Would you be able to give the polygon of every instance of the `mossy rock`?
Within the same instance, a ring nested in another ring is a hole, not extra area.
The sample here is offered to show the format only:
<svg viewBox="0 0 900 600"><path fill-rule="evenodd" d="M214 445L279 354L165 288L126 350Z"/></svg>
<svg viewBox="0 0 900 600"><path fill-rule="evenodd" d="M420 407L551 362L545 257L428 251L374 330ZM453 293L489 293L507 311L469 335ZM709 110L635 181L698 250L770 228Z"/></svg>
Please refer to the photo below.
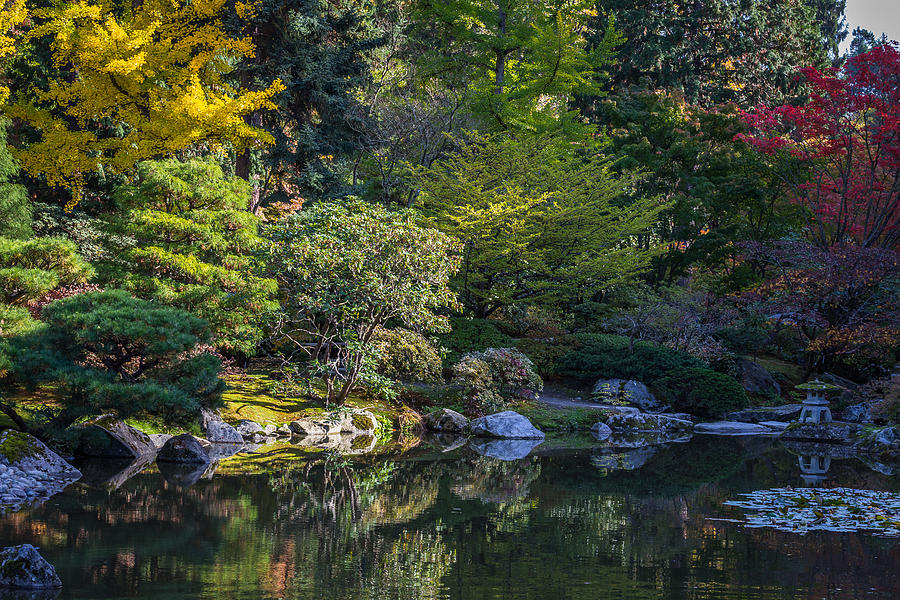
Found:
<svg viewBox="0 0 900 600"><path fill-rule="evenodd" d="M38 440L28 434L21 432L9 430L0 439L0 455L7 460L9 464L16 463L27 457L43 456L42 445Z"/></svg>

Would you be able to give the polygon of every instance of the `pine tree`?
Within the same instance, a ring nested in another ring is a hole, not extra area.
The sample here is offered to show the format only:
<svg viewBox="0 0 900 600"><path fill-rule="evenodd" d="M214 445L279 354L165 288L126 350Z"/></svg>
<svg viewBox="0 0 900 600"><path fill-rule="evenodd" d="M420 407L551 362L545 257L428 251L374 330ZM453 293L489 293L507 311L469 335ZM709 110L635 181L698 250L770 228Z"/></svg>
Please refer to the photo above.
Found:
<svg viewBox="0 0 900 600"><path fill-rule="evenodd" d="M15 183L13 179L19 171L18 165L9 152L6 141L6 129L9 123L0 119L0 237L15 238L25 238L31 234L31 208L24 187Z"/></svg>
<svg viewBox="0 0 900 600"><path fill-rule="evenodd" d="M104 280L124 287L139 297L186 310L208 321L213 330L215 346L231 353L252 355L263 335L262 326L266 313L276 308L275 295L278 288L274 280L256 276L254 254L265 246L265 240L258 235L259 218L247 210L250 198L249 184L238 177L225 177L220 167L212 161L195 159L186 162L170 159L139 163L134 184L121 186L115 194L123 214L113 220L114 230L130 239L130 244L102 267Z"/></svg>

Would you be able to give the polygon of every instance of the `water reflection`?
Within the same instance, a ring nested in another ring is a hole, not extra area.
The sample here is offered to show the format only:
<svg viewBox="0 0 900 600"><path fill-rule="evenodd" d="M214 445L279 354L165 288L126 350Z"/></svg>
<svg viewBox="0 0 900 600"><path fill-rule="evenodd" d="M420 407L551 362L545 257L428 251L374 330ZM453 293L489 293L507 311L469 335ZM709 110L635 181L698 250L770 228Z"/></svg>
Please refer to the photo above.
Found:
<svg viewBox="0 0 900 600"><path fill-rule="evenodd" d="M465 448L449 449L436 439L396 456L349 458L330 453L298 458L271 472L239 475L223 468L211 479L148 469L115 486L80 483L28 513L17 513L0 519L0 544L32 542L56 565L65 584L61 598L403 599L436 598L448 599L743 598L895 598L900 590L900 549L895 541L856 534L816 533L804 537L708 519L727 515L720 503L739 492L796 483L801 459L770 440L704 437L687 443L657 446L639 459L628 449L592 447L562 452L546 441L525 459L503 460ZM870 470L857 461L831 458L828 484L898 490L897 479Z"/></svg>

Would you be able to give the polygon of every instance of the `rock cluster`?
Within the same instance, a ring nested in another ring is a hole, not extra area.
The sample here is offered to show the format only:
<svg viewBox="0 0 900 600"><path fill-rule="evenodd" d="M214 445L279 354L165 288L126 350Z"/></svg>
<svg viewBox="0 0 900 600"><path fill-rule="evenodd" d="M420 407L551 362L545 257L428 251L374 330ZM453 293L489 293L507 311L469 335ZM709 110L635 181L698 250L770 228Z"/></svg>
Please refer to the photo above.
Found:
<svg viewBox="0 0 900 600"><path fill-rule="evenodd" d="M31 504L45 499L57 493L81 477L81 473L69 464L39 440L28 434L16 431L6 430L0 434L0 512L19 509L24 505Z"/></svg>
<svg viewBox="0 0 900 600"><path fill-rule="evenodd" d="M662 409L662 404L655 397L644 383L634 380L612 379L600 379L595 383L592 393L593 398L599 402L607 402L615 404L627 403L644 411L652 411Z"/></svg>

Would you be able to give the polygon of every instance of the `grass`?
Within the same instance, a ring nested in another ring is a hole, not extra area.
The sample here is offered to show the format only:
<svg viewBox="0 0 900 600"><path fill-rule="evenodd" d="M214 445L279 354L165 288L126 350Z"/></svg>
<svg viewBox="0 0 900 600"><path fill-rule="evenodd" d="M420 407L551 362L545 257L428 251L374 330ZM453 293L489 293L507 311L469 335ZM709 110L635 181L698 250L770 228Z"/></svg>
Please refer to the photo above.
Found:
<svg viewBox="0 0 900 600"><path fill-rule="evenodd" d="M556 431L560 432L583 431L589 430L597 421L605 421L610 412L601 409L585 408L560 408L550 407L534 402L520 402L511 404L508 409L518 412L530 420L534 426L543 431Z"/></svg>

